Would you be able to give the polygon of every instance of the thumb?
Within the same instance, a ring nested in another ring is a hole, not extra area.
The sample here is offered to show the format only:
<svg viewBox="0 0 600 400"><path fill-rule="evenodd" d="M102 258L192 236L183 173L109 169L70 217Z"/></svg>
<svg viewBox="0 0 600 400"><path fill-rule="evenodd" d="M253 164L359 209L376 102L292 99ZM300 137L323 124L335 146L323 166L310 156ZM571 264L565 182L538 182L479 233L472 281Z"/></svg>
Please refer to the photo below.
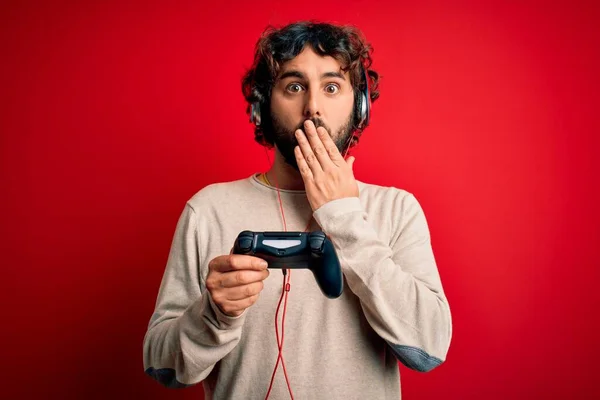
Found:
<svg viewBox="0 0 600 400"><path fill-rule="evenodd" d="M354 156L350 156L347 160L347 164L349 165L352 170L353 167L353 163L354 165L355 158Z"/></svg>

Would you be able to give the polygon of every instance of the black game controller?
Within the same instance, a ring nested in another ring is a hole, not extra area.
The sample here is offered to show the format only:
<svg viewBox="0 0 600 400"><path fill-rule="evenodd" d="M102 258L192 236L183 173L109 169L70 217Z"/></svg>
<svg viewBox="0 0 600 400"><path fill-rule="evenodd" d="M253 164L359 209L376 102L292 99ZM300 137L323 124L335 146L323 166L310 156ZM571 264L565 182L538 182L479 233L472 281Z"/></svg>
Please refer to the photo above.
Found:
<svg viewBox="0 0 600 400"><path fill-rule="evenodd" d="M343 277L339 261L333 245L322 231L310 232L254 232L245 230L241 232L234 243L233 254L245 254L261 258L268 262L269 268L310 269L313 273L322 292L329 298L337 298L343 293Z"/></svg>

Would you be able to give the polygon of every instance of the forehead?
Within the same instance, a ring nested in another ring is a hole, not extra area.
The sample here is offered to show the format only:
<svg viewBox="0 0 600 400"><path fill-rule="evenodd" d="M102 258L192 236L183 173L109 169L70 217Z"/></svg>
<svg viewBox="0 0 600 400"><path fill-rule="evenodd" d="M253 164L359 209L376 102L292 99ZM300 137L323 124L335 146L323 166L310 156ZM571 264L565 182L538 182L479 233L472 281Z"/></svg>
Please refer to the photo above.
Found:
<svg viewBox="0 0 600 400"><path fill-rule="evenodd" d="M338 72L347 75L347 72L343 72L341 64L336 59L331 56L322 56L316 53L310 46L306 46L296 57L282 64L281 68L279 72L279 76L288 71L296 71L300 72L308 77L319 77L328 72Z"/></svg>

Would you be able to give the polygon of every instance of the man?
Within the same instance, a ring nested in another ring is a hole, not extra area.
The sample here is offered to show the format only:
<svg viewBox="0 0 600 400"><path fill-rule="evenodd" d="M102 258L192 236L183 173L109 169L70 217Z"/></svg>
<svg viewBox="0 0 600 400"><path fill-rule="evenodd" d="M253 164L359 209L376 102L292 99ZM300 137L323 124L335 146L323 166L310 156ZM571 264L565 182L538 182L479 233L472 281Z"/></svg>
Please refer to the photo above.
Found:
<svg viewBox="0 0 600 400"><path fill-rule="evenodd" d="M409 368L423 372L432 370L445 360L452 335L451 315L433 255L426 218L415 196L403 190L355 181L352 169L354 158L343 159L348 149L356 144L369 116L364 112L377 97L378 74L371 69L370 49L357 29L326 24L300 23L266 31L257 44L254 64L243 79L243 89L255 127L256 142L276 149L273 167L265 174L255 174L242 180L208 185L188 200L178 222L155 308L144 341L144 366L146 373L168 387L185 387L202 381L207 399L236 399L289 398L292 393L297 399L399 399L400 395L398 360ZM295 269L287 278L290 284L285 312L285 341L279 358L282 311L277 308L284 291L280 270L268 268L261 258L230 253L235 239L241 231L305 231L323 231L333 243L343 271L345 286L342 295L334 300L323 295L309 270ZM276 313L280 329L275 330Z"/></svg>

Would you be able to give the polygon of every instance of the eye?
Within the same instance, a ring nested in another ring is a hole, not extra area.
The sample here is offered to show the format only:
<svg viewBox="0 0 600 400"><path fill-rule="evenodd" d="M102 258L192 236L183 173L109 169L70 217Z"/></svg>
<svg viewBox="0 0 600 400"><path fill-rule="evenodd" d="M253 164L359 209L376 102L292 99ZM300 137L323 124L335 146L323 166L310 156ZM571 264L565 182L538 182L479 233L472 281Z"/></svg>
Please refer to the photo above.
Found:
<svg viewBox="0 0 600 400"><path fill-rule="evenodd" d="M339 86L335 84L328 84L325 89L328 94L334 94L338 92L339 90Z"/></svg>
<svg viewBox="0 0 600 400"><path fill-rule="evenodd" d="M302 90L303 88L300 84L296 83L291 83L293 84L289 84L286 88L287 91L294 93L296 93Z"/></svg>

